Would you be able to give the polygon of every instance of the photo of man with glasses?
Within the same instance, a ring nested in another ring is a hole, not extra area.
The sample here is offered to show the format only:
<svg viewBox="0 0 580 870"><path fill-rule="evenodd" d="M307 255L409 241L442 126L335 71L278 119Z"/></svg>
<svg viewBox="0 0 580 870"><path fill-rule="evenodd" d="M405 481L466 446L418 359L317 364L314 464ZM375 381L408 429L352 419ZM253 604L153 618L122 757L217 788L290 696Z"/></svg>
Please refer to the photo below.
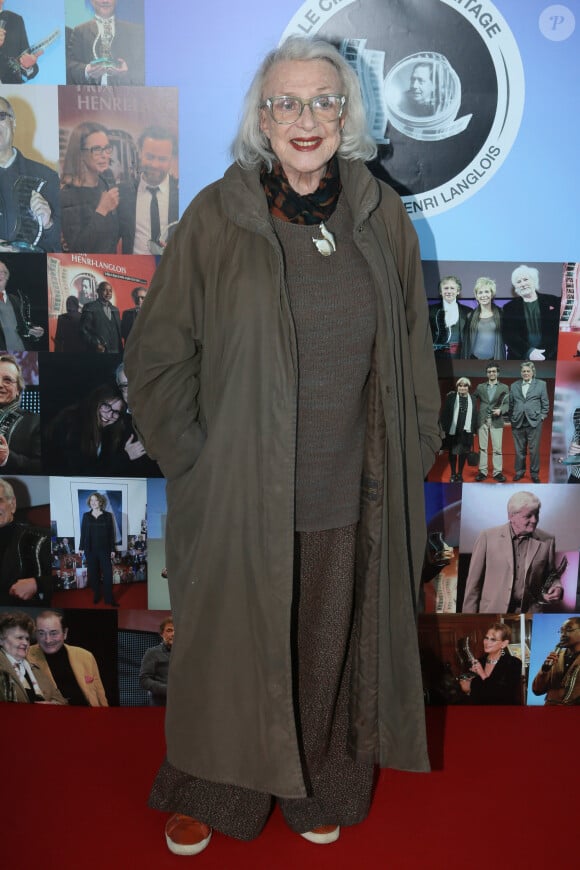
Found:
<svg viewBox="0 0 580 870"><path fill-rule="evenodd" d="M40 415L21 409L20 402L25 385L21 368L15 357L6 353L0 355L0 468L3 474L41 474L41 452Z"/></svg>
<svg viewBox="0 0 580 870"><path fill-rule="evenodd" d="M16 126L16 119L13 107L6 98L0 96L0 250L18 252L22 250L52 252L61 250L59 183L58 174L46 165L27 158L13 145Z"/></svg>
<svg viewBox="0 0 580 870"><path fill-rule="evenodd" d="M131 297L134 303L134 307L123 311L121 321L121 332L123 343L125 343L136 320L143 302L146 297L148 289L146 286L135 286L131 292Z"/></svg>

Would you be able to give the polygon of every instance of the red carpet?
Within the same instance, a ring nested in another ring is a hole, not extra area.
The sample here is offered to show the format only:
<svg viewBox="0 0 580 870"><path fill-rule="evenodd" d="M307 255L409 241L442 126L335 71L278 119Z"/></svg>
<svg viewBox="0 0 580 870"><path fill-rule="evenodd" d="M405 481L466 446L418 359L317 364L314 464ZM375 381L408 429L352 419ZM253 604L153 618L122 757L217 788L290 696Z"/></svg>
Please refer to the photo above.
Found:
<svg viewBox="0 0 580 870"><path fill-rule="evenodd" d="M429 708L428 725L433 773L429 775L382 771L369 818L363 825L344 830L336 845L313 846L289 831L277 809L257 841L241 843L216 834L204 854L189 858L173 856L166 849L162 833L165 816L145 807L153 772L163 756L162 710L150 708L66 709L3 704L1 708L2 738L1 754L3 823L2 867L50 870L117 870L134 867L145 870L194 866L204 870L342 870L348 868L384 868L388 870L485 870L502 864L514 870L544 870L565 860L567 868L576 865L576 831L571 790L579 775L577 709Z"/></svg>

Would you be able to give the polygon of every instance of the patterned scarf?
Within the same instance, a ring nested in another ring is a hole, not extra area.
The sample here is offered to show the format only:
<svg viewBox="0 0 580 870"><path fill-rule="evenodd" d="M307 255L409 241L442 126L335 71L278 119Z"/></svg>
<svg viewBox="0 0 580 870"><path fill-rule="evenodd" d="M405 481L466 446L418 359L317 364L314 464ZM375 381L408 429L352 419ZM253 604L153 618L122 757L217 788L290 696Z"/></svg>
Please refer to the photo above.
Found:
<svg viewBox="0 0 580 870"><path fill-rule="evenodd" d="M259 176L266 195L270 212L273 216L297 224L315 225L323 221L327 221L335 210L341 190L341 184L337 159L333 157L329 163L327 170L316 191L305 196L301 196L291 188L286 175L280 163L276 161L270 173L263 167Z"/></svg>

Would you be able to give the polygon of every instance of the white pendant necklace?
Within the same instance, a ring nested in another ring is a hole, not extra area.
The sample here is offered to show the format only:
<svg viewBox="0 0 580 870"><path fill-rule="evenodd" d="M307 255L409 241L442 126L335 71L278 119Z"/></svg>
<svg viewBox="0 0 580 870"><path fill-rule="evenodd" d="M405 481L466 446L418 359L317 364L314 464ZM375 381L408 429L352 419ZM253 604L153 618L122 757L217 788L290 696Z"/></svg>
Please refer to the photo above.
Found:
<svg viewBox="0 0 580 870"><path fill-rule="evenodd" d="M312 237L312 240L318 251L322 255L326 257L330 256L334 252L336 251L336 245L334 236L325 226L322 221L318 227L323 238L319 239Z"/></svg>

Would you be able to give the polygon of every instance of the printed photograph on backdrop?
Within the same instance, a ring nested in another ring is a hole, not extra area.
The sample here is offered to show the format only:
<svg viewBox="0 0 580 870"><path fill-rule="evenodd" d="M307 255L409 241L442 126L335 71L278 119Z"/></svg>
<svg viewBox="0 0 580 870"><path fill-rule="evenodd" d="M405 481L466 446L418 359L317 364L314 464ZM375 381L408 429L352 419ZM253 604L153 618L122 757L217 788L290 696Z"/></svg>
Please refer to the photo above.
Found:
<svg viewBox="0 0 580 870"><path fill-rule="evenodd" d="M13 354L0 351L0 475L42 474L41 452L41 428L39 387L38 354L33 352L17 351Z"/></svg>
<svg viewBox="0 0 580 870"><path fill-rule="evenodd" d="M482 361L527 360L537 362L556 359L557 353L562 286L562 263L529 263L450 261L422 261L426 291L429 298L430 323L439 373L445 375L450 359L478 359Z"/></svg>
<svg viewBox="0 0 580 870"><path fill-rule="evenodd" d="M58 353L86 352L92 354L121 353L146 295L156 267L156 258L152 255L127 257L122 255L111 255L106 258L73 254L59 254L48 258L48 314L50 349Z"/></svg>
<svg viewBox="0 0 580 870"><path fill-rule="evenodd" d="M67 31L66 54L66 84L107 86L120 85L145 85L145 66L143 8L143 0L65 0L65 16Z"/></svg>
<svg viewBox="0 0 580 870"><path fill-rule="evenodd" d="M578 488L551 484L517 484L486 487L482 498L482 487L476 484L464 485L462 491L458 596L458 613L507 613L570 612L575 609L578 590L578 552L580 548L580 492Z"/></svg>
<svg viewBox="0 0 580 870"><path fill-rule="evenodd" d="M562 361L574 360L580 369L580 263L574 262L565 262L562 268L562 298L558 355L558 359Z"/></svg>
<svg viewBox="0 0 580 870"><path fill-rule="evenodd" d="M134 429L127 394L127 380L121 354L71 354L44 354L41 363L41 421L43 465L48 474L145 477L161 475L157 465L148 457Z"/></svg>
<svg viewBox="0 0 580 870"><path fill-rule="evenodd" d="M165 529L167 511L166 492L166 482L164 478L147 480L147 515L148 537L148 607L152 609L170 609L170 600L168 582L168 574L166 566Z"/></svg>
<svg viewBox="0 0 580 870"><path fill-rule="evenodd" d="M425 496L427 527L427 543L422 575L422 599L420 608L423 613L456 613L461 505L461 486L455 484L425 483Z"/></svg>
<svg viewBox="0 0 580 870"><path fill-rule="evenodd" d="M580 368L575 361L558 361L557 368L554 403L554 415L552 431L551 481L559 483L580 483Z"/></svg>
<svg viewBox="0 0 580 870"><path fill-rule="evenodd" d="M424 615L419 617L418 635L425 698L426 704L483 705L521 705L525 703L530 655L531 617L492 614L488 615Z"/></svg>
<svg viewBox="0 0 580 870"><path fill-rule="evenodd" d="M452 360L445 365L450 376L439 378L441 397L440 423L443 435L442 448L428 476L428 481L494 483L518 482L547 483L550 477L551 434L554 405L554 379L556 364L552 362Z"/></svg>
<svg viewBox="0 0 580 870"><path fill-rule="evenodd" d="M118 651L118 678L121 706L165 706L166 700L168 670L174 635L174 627L170 609L150 609L148 610L119 610Z"/></svg>
<svg viewBox="0 0 580 870"><path fill-rule="evenodd" d="M96 707L118 706L119 701L117 670L117 615L115 611L99 613L89 610L67 610L37 606L27 609L29 636L28 652L20 651L20 656L31 670L30 674L45 700L59 698L59 703L73 706ZM10 681L3 675L3 690L0 686L0 701L25 702L18 683L10 685L15 675L7 668L5 672L10 674ZM0 626L4 614L18 615L16 608L0 608ZM28 687L26 678L17 673L17 678L24 689ZM0 653L0 669L2 660Z"/></svg>
<svg viewBox="0 0 580 870"><path fill-rule="evenodd" d="M2 207L0 215L0 251L29 252L42 252L59 251L61 243L60 201L58 169L58 115L57 88L48 85L25 88L1 84L0 89L0 180L2 192Z"/></svg>
<svg viewBox="0 0 580 870"><path fill-rule="evenodd" d="M146 481L141 479L61 477L52 477L50 481L51 513L53 603L61 607L98 607L103 610L112 607L146 607L147 550L146 497ZM62 554L62 541L65 537L74 543L74 552Z"/></svg>
<svg viewBox="0 0 580 870"><path fill-rule="evenodd" d="M41 605L47 606L51 603L52 585L50 541L49 483L47 477L3 474L0 479L0 605L25 608Z"/></svg>
<svg viewBox="0 0 580 870"><path fill-rule="evenodd" d="M64 60L65 33L62 4L48 3L44 0L0 0L0 82L7 84L59 84L63 82L65 73Z"/></svg>
<svg viewBox="0 0 580 870"><path fill-rule="evenodd" d="M178 92L176 88L144 88L81 86L59 88L59 114L61 149L61 192L63 219L63 251L70 252L145 254L161 254L178 220Z"/></svg>
<svg viewBox="0 0 580 870"><path fill-rule="evenodd" d="M533 627L529 685L527 699L527 704L531 706L580 706L580 601L573 612L565 616L558 614L536 614L533 618Z"/></svg>
<svg viewBox="0 0 580 870"><path fill-rule="evenodd" d="M0 253L0 349L12 352L27 350L39 351L48 350L47 291L46 258L38 254L28 254Z"/></svg>

